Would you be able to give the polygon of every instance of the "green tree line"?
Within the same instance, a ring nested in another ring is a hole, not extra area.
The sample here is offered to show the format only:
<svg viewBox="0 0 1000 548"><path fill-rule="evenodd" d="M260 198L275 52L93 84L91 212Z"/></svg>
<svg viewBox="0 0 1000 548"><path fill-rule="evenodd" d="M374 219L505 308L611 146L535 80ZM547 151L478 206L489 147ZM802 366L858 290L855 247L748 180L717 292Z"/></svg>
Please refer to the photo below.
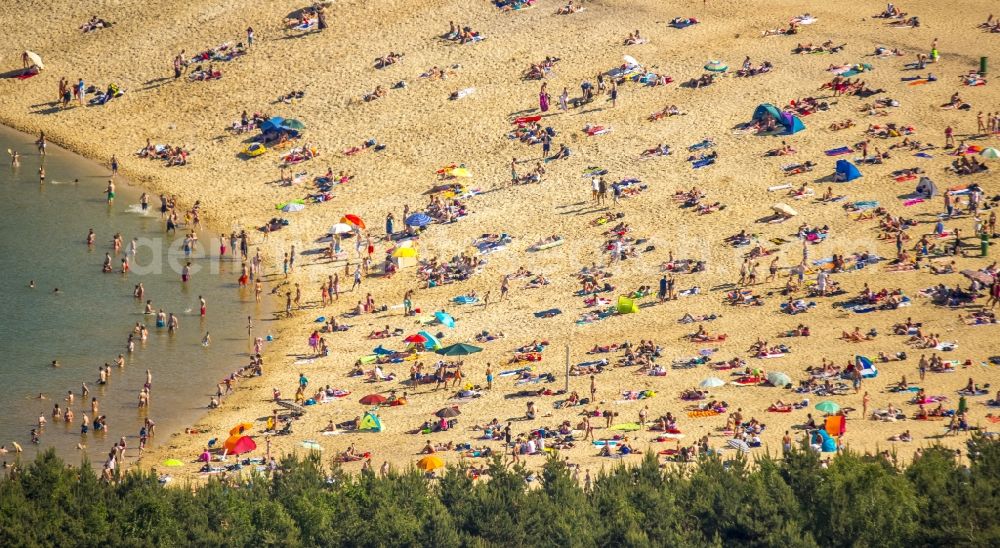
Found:
<svg viewBox="0 0 1000 548"><path fill-rule="evenodd" d="M151 471L131 471L112 483L102 482L90 465L68 466L50 450L9 471L0 482L0 543L4 546L436 546L881 546L999 546L1000 536L1000 442L979 436L970 439L968 452L957 459L955 451L933 446L903 469L884 457L845 452L826 463L811 450L797 450L781 458L721 460L710 456L689 467L662 467L651 454L635 465L612 465L585 483L559 457L552 457L535 473L495 458L486 479L474 480L455 466L432 480L417 470L350 474L335 466L326 468L318 455L285 458L277 472L209 481L198 485L163 487Z"/></svg>

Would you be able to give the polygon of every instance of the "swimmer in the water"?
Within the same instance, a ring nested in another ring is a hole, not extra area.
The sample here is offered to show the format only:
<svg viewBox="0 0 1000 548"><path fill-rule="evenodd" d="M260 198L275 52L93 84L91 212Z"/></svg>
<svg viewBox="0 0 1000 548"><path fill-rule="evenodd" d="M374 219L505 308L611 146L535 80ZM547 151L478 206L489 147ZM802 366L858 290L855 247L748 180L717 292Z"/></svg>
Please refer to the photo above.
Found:
<svg viewBox="0 0 1000 548"><path fill-rule="evenodd" d="M16 151L11 151L9 148L8 151L11 157L11 167L15 167L19 166L20 160L20 154Z"/></svg>
<svg viewBox="0 0 1000 548"><path fill-rule="evenodd" d="M43 393L39 393L39 394L36 399L43 400L47 399L47 395L46 397Z"/></svg>
<svg viewBox="0 0 1000 548"><path fill-rule="evenodd" d="M39 175L40 183L44 183L46 175L45 176L45 171L44 166L40 166L39 169Z"/></svg>
<svg viewBox="0 0 1000 548"><path fill-rule="evenodd" d="M52 360L51 366L54 368L60 367L60 362L59 364L58 360Z"/></svg>
<svg viewBox="0 0 1000 548"><path fill-rule="evenodd" d="M33 280L30 280L29 283L29 288L35 289L35 284Z"/></svg>
<svg viewBox="0 0 1000 548"><path fill-rule="evenodd" d="M202 345L206 347L210 345L211 341L210 333L206 331L206 333L202 340Z"/></svg>
<svg viewBox="0 0 1000 548"><path fill-rule="evenodd" d="M60 289L57 287L53 289L53 293L55 294L59 294L60 293Z"/></svg>
<svg viewBox="0 0 1000 548"><path fill-rule="evenodd" d="M87 237L86 242L88 246L92 246L94 245L96 240L96 236L93 229L89 229Z"/></svg>
<svg viewBox="0 0 1000 548"><path fill-rule="evenodd" d="M144 313L146 315L153 315L154 313L153 308L151 302L151 300L147 300L146 303Z"/></svg>

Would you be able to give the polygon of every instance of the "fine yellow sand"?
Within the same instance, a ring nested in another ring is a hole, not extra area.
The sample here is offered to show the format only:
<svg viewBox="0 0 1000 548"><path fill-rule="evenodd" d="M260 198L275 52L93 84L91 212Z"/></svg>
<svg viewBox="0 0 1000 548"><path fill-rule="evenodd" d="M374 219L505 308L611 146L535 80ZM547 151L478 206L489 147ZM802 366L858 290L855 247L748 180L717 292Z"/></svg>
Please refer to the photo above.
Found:
<svg viewBox="0 0 1000 548"><path fill-rule="evenodd" d="M996 326L966 327L956 311L934 307L917 291L934 284L968 284L962 276L886 272L884 264L833 277L853 296L864 286L904 289L914 306L858 316L831 306L842 298L820 298L812 311L796 317L777 312L786 275L754 289L766 298L762 307L735 308L722 304L723 286L736 281L745 248L733 250L721 240L742 230L791 240L778 251L785 269L800 262L801 246L793 235L799 223L831 227L827 242L809 248L810 259L865 250L892 256L893 242L879 240L875 221L854 222L840 205L793 199L766 187L789 182L797 185L832 173L834 161L822 151L859 142L868 123L914 125L919 140L941 145L948 124L961 136L976 131L975 113L1000 111L996 83L968 89L957 81L986 54L1000 60L999 36L978 30L992 4L973 0L956 7L923 1L902 6L923 22L919 29L895 29L870 16L885 8L881 2L782 3L622 1L585 2L586 12L557 16L558 1L539 0L533 9L503 14L486 0L448 1L337 2L328 9L329 30L304 36L283 32L285 15L303 6L295 2L169 1L155 3L125 0L100 13L94 6L38 0L1 6L3 67L19 68L23 48L42 54L47 69L30 80L0 79L0 122L49 139L105 163L117 153L125 175L149 191L176 194L184 205L200 200L215 230L254 229L276 214L274 204L306 195L307 189L276 186L278 153L240 160L244 138L225 131L243 110L300 119L309 126L303 141L319 148L321 156L295 169L313 176L329 167L356 175L330 201L287 216L292 225L259 244L268 261L268 292L281 279L281 256L293 243L300 252L324 246L316 240L346 212L366 218L379 258L389 246L381 240L385 215L392 210L400 228L404 205L421 211L441 166L463 162L475 176L466 183L484 193L467 201L471 215L454 225L433 225L419 238L421 256L446 258L467 251L474 236L506 232L515 239L469 281L426 290L409 268L390 280L373 278L326 309L317 309L320 282L337 271L344 289L351 287L345 269L304 254L288 282L301 284L308 304L292 318L266 327L279 336L266 352L264 377L245 381L197 426L204 434L159 434L158 447L142 458L149 467L171 457L192 461L210 437L223 438L236 422L267 417L272 387L290 396L302 371L311 383L353 391L348 399L310 408L291 436L273 437L272 453L300 450L303 439L317 440L330 458L351 444L372 453L373 465L412 463L428 436L406 434L450 401L452 390L410 392L409 405L381 410L386 432L320 437L320 428L364 413L358 397L405 387L396 382L368 384L346 376L353 363L379 343L401 349L401 338L370 342L365 335L388 324L415 333L415 320L401 316L402 293L416 288L415 305L427 312L446 308L458 321L443 342L470 341L482 329L507 334L464 362L466 381L484 386L486 364L504 370L514 348L538 339L551 342L534 371L555 373L559 381L530 387L562 389L566 347L572 363L618 355L585 356L593 345L651 339L664 348L661 364L705 349L682 338L696 327L676 323L683 313L723 315L706 329L729 334L715 358L747 357L746 348L759 337L791 345L790 356L749 363L804 380L804 369L826 357L842 365L858 354L909 352L910 360L880 365L881 376L862 385L875 409L891 403L912 415L907 395L884 392L903 375L915 383L918 352L890 331L892 324L911 318L960 347L946 356L974 364L953 374L930 374L921 384L929 394L947 395L953 408L967 379L997 385L1000 373L979 363L998 350ZM706 259L707 272L677 277L679 290L699 285L702 294L581 327L573 323L584 309L573 274L586 265L605 262L603 229L590 225L606 208L591 204L587 166L609 169L608 182L637 176L649 190L618 205L635 238L646 238L655 250L609 268L619 294L657 283L666 257ZM807 130L786 139L799 153L786 159L763 156L783 138L732 134L732 127L749 119L756 105L813 95L830 77L828 65L862 62L876 66L860 78L902 103L886 117L868 117L858 108L871 99L829 98L831 110L804 117ZM713 447L722 446L724 417L688 419L678 395L708 376L730 377L701 367L655 377L634 375L634 368L609 370L597 377L599 407L620 412L619 421L633 421L646 404L651 419L669 411L679 416L685 445L710 434ZM895 183L889 172L920 165L940 186L977 181L991 195L997 191L990 174L958 178L944 169L953 158L937 150L929 161L899 151L881 166L860 166L865 177L834 189L850 200L878 200L891 212L924 222L910 233L916 241L942 209L940 198L905 209L898 196L911 192L915 182ZM540 82L521 80L522 70L547 56L561 57L547 83L554 103L544 120L572 150L572 158L549 163L543 184L506 188L511 157L519 158L521 173L533 167L542 150L506 138L512 117L536 110ZM473 425L523 416L527 400L538 403L541 418L514 423L514 433L579 419L579 409L553 410L554 397L507 398L520 387L501 377L489 394L463 405L458 429L429 436L434 443L474 441ZM959 446L965 436L940 439L943 422L887 423L861 420L861 394L831 398L854 412L843 443L858 450L897 449L903 456L936 440ZM677 81L664 87L621 86L616 108L602 96L584 108L560 112L557 98L565 86L577 98L582 81L621 64L624 53ZM762 441L777 452L783 432L804 421L807 411L776 415L765 411L771 401L803 399L782 389L724 387L711 393L768 425ZM171 59L228 41L242 41L248 24L255 28L258 41L244 57L219 65L221 80L193 83L172 78ZM352 319L349 331L325 336L332 356L297 366L316 316L340 315L369 293L390 311ZM55 103L58 79L63 76L103 88L114 81L128 92L104 107L59 109ZM748 79L727 77L702 90L677 85L701 74L707 60L720 59L737 69L745 56L775 64L774 72ZM195 148L189 166L171 168L131 155L147 140ZM938 39L942 60L929 68L940 80L912 87L900 82L903 66ZM671 195L694 185L727 208L704 217L678 207ZM552 280L544 289L524 289L525 280L512 280L509 299L498 303L500 278L522 266ZM721 158L710 168L691 170L686 146L712 136ZM489 37L476 45L459 45L439 39L451 20L472 27ZM795 36L761 37L806 11L819 19ZM777 201L792 204L800 216L783 224L755 224ZM608 463L585 441L565 454L573 461L594 468ZM792 55L796 42L848 44L839 54ZM489 307L452 305L450 298L472 291L493 293ZM809 159L819 164L812 174L784 178L779 165ZM564 236L567 244L537 254L525 251L532 243L554 233ZM856 326L881 333L874 341L853 344L837 338ZM82 35L77 28L94 14L117 23L112 28ZM639 152L663 142L672 145L674 156L638 162ZM404 79L408 87L366 104L361 95ZM339 152L373 137L388 147L347 157ZM989 428L982 397L970 399L970 422ZM377 71L371 61L391 51L406 53L402 63ZM973 106L971 112L939 109L956 90ZM812 337L777 340L776 335L803 322L812 327ZM673 103L688 114L649 123L648 115ZM640 402L617 402L623 390L657 391L657 396ZM418 78L427 68L459 66L443 81ZM642 450L663 450L648 431L630 434ZM680 31L665 24L675 17L698 17L703 23ZM957 258L958 269L986 267L993 258ZM876 44L904 50L906 57L872 57ZM625 35L638 28L649 43L623 47ZM274 104L279 94L305 89L302 101ZM585 124L610 125L612 133L587 138ZM569 388L587 396L590 380L573 376ZM886 441L908 428L915 436L910 445ZM857 126L835 134L826 126L850 118ZM966 217L947 222L971 235L973 221ZM539 320L532 312L557 307L563 315ZM472 87L477 91L459 101L448 100L450 92ZM385 368L406 379L409 363ZM172 473L194 476L198 465L190 464ZM872 140L883 150L898 140ZM974 143L996 147L996 137Z"/></svg>

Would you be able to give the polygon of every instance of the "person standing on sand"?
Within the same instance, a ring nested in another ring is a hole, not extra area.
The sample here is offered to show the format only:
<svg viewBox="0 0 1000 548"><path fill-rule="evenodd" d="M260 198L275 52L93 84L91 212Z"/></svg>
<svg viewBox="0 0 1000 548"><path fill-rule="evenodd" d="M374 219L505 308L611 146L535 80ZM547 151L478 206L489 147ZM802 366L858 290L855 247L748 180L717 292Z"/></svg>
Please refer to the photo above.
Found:
<svg viewBox="0 0 1000 548"><path fill-rule="evenodd" d="M119 169L119 163L117 158L114 153L111 159L111 163L112 179L117 176Z"/></svg>
<svg viewBox="0 0 1000 548"><path fill-rule="evenodd" d="M509 285L510 275L505 275L502 277L500 291L501 289L501 295L499 301L503 302L509 290Z"/></svg>
<svg viewBox="0 0 1000 548"><path fill-rule="evenodd" d="M862 402L863 408L862 418L868 418L868 406L870 402L870 394L866 391L863 396Z"/></svg>
<svg viewBox="0 0 1000 548"><path fill-rule="evenodd" d="M612 103L612 107L615 109L618 95L618 89L616 81L612 81L612 85L610 91L610 99Z"/></svg>
<svg viewBox="0 0 1000 548"><path fill-rule="evenodd" d="M596 403L596 394L597 390L596 379L595 375L590 375L590 385L591 403Z"/></svg>
<svg viewBox="0 0 1000 548"><path fill-rule="evenodd" d="M254 29L250 25L246 30L247 43L248 47L252 47L253 46L254 38Z"/></svg>
<svg viewBox="0 0 1000 548"><path fill-rule="evenodd" d="M492 389L493 379L493 375L491 363L487 363L486 371L486 375L487 389L490 390Z"/></svg>
<svg viewBox="0 0 1000 548"><path fill-rule="evenodd" d="M560 109L564 111L568 111L568 88L564 87L563 91L559 98Z"/></svg>

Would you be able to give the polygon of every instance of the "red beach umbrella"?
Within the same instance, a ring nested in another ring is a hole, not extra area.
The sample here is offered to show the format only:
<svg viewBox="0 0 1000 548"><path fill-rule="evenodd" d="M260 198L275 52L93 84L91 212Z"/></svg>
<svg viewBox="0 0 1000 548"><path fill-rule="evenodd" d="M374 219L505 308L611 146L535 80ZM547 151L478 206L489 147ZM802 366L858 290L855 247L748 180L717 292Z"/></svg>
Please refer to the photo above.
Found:
<svg viewBox="0 0 1000 548"><path fill-rule="evenodd" d="M359 400L361 404L368 405L375 405L385 403L387 400L387 398L381 395L377 394L371 394L364 397Z"/></svg>

